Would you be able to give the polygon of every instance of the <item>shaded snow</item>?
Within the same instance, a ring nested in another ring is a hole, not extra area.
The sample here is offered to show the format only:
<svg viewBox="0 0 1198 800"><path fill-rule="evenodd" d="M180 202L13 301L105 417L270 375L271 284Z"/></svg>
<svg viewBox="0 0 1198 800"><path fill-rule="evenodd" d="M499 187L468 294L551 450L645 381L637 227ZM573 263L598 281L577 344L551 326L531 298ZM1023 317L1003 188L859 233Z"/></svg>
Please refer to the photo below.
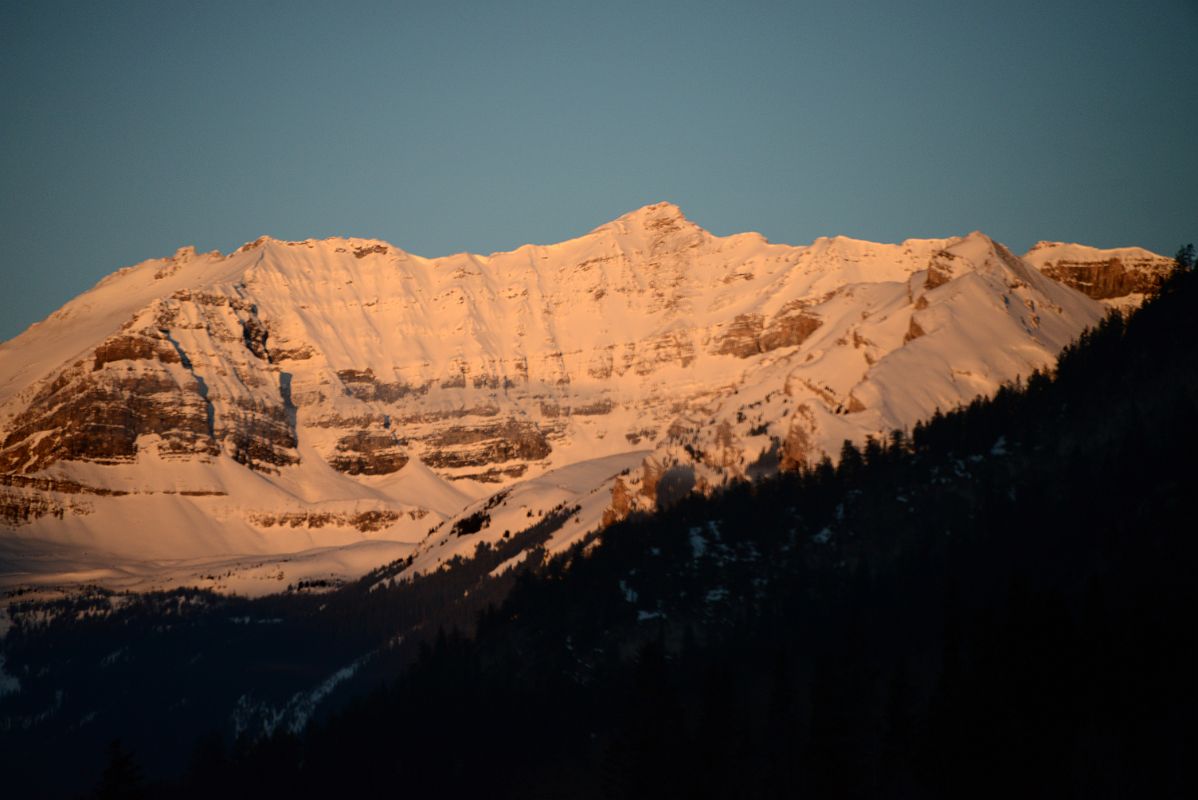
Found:
<svg viewBox="0 0 1198 800"><path fill-rule="evenodd" d="M8 674L4 671L5 661L5 657L0 654L0 697L10 694L14 694L20 692L20 681L15 677Z"/></svg>
<svg viewBox="0 0 1198 800"><path fill-rule="evenodd" d="M338 685L351 678L370 656L361 658L348 665L337 670L312 689L296 692L283 707L276 708L267 703L256 703L245 694L239 698L232 716L235 737L247 732L253 738L271 735L280 729L295 734L303 730L319 705Z"/></svg>

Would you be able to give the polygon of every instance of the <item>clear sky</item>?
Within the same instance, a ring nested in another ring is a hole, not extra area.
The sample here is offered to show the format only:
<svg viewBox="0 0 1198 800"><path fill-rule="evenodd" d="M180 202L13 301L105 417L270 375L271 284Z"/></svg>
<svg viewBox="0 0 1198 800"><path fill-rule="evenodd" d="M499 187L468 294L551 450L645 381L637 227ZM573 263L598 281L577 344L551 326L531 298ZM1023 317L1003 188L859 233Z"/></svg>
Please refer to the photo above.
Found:
<svg viewBox="0 0 1198 800"><path fill-rule="evenodd" d="M486 2L72 2L0 0L0 339L7 339L122 265L171 254L184 243L226 252L262 234L291 239L344 235L382 238L419 255L493 251L572 237L645 203L670 199L695 221L719 235L756 229L775 241L800 244L835 233L883 241L984 231L1020 252L1041 238L1104 246L1137 244L1171 255L1182 242L1198 240L1198 0L987 1L665 2L615 0Z"/></svg>

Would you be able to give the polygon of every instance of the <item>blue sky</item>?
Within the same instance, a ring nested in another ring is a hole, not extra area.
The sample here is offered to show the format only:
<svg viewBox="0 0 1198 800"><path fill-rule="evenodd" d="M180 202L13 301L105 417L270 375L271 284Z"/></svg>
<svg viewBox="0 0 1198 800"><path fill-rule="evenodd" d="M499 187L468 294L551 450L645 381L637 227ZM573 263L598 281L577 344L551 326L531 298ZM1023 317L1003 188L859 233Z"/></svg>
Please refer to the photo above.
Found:
<svg viewBox="0 0 1198 800"><path fill-rule="evenodd" d="M262 234L294 239L335 235L378 237L421 255L493 251L569 238L649 201L671 200L696 222L718 234L757 229L773 240L798 244L836 233L883 241L982 230L1020 251L1040 239L1079 241L1100 246L1139 244L1171 255L1183 241L1198 240L1198 4L1191 0L1148 2L650 2L391 2L321 4L294 2L4 2L0 14L0 338L7 339L120 266L173 253L182 244L227 251Z"/></svg>

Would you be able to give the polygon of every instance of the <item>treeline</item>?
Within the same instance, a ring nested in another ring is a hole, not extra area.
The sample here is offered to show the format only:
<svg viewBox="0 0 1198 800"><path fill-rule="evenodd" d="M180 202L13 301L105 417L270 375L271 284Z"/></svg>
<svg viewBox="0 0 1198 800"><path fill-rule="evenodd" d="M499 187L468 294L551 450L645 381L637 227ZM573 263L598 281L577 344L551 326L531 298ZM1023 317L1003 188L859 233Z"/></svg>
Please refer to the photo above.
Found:
<svg viewBox="0 0 1198 800"><path fill-rule="evenodd" d="M1057 369L862 449L847 444L840 461L688 501L652 517L634 517L604 531L600 545L523 573L504 601L479 614L470 637L447 627L386 686L298 736L278 735L232 749L208 740L180 781L141 788L160 796L403 796L574 797L1179 797L1195 795L1195 543L1191 497L1198 446L1198 274L1180 271L1138 314L1110 317L1063 354Z"/></svg>

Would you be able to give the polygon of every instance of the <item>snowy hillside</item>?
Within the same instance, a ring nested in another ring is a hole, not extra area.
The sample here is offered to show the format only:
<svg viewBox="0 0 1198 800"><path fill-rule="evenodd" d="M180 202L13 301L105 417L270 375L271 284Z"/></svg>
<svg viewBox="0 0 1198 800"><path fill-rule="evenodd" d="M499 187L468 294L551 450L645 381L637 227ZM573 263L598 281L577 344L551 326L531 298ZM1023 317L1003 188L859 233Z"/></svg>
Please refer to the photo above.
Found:
<svg viewBox="0 0 1198 800"><path fill-rule="evenodd" d="M350 239L292 242L261 238L226 256L190 250L119 271L0 348L0 581L38 579L195 582L241 591L267 592L299 577L354 574L411 552L419 570L528 525L555 506L579 506L551 546L562 547L609 520L691 490L837 453L841 442L905 426L1051 363L1061 348L1106 311L1100 302L1056 281L1064 265L1118 261L1125 274L1155 270L1159 257L1043 243L1022 259L978 232L959 238L877 244L838 237L800 247L772 244L756 233L714 237L665 202L637 210L572 241L494 254L420 258L381 241ZM250 585L234 578L257 570L271 578ZM1109 291L1143 292L1144 287L1124 279Z"/></svg>

